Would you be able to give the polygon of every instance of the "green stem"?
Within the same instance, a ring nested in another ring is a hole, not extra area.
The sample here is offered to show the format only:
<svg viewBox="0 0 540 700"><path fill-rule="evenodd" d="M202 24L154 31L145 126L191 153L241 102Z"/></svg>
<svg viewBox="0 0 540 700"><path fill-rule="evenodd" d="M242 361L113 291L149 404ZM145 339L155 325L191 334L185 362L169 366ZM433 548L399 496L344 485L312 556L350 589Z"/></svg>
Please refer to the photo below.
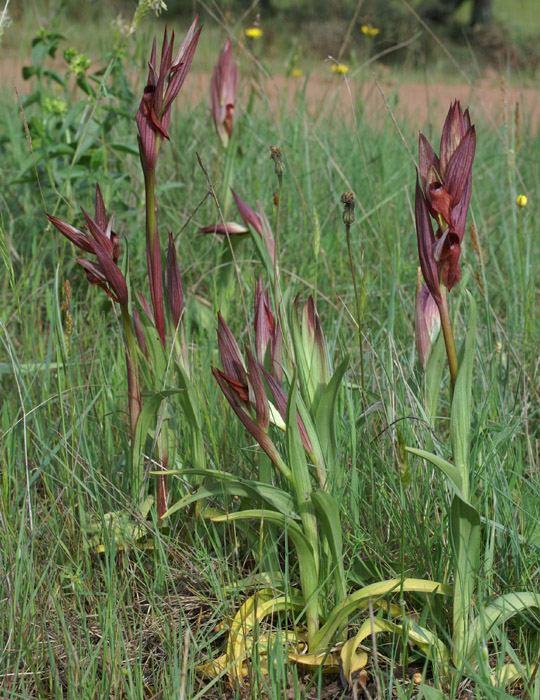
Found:
<svg viewBox="0 0 540 700"><path fill-rule="evenodd" d="M276 207L275 241L274 260L274 295L276 310L276 314L281 318L281 297L279 281L279 266L280 262L279 260L280 256L279 247L279 222L281 206L282 190L282 175L278 175L278 199Z"/></svg>
<svg viewBox="0 0 540 700"><path fill-rule="evenodd" d="M457 378L458 370L458 361L455 343L448 309L447 298L447 289L441 284L441 300L438 304L446 350L450 372L452 389L454 389Z"/></svg>
<svg viewBox="0 0 540 700"><path fill-rule="evenodd" d="M137 354L136 344L129 312L127 305L121 305L121 312L126 344L126 362L128 386L128 399L130 423L131 453L132 451L132 494L135 500L138 498L143 476L138 464L133 464L133 458L136 441L136 429L138 420L141 410L141 398L138 371Z"/></svg>
<svg viewBox="0 0 540 700"><path fill-rule="evenodd" d="M356 311L357 319L358 339L360 358L361 386L363 400L365 405L365 386L364 363L363 341L362 334L361 304L358 289L355 270L352 253L350 230L350 224L345 224L346 228L346 233L349 261L353 283L355 298Z"/></svg>

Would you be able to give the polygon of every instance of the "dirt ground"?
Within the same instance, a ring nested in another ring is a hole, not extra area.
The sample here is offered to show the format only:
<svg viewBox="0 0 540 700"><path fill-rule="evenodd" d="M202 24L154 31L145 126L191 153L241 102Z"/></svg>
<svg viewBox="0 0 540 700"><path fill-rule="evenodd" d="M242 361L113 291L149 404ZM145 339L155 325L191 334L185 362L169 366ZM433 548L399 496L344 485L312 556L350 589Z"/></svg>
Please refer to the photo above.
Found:
<svg viewBox="0 0 540 700"><path fill-rule="evenodd" d="M391 110L398 124L405 121L416 124L424 130L431 125L437 130L444 119L450 102L456 98L469 107L474 121L482 121L494 128L516 120L516 109L522 135L536 135L540 122L540 88L508 86L495 72L488 73L473 85L464 83L446 85L439 81L432 83L397 81L388 76L392 71L380 70L380 86L372 73L364 72L360 75L351 73L346 76L331 74L328 63L322 63L310 76L306 91L306 102L313 120L322 122L327 115L335 116L337 128L340 118L351 124L355 118L352 106L360 96L362 103L362 119L374 124L382 124ZM274 75L259 80L255 86L268 112L277 122L282 108L293 110L299 93L303 90L305 77L296 78ZM4 55L0 60L0 91L14 92L15 85L20 94L26 94L32 86L21 77L22 62ZM210 74L193 71L187 80L179 102L181 110L209 97ZM255 82L244 74L240 82L244 97ZM243 101L241 93L238 100L240 106ZM58 67L62 72L65 68L65 64Z"/></svg>

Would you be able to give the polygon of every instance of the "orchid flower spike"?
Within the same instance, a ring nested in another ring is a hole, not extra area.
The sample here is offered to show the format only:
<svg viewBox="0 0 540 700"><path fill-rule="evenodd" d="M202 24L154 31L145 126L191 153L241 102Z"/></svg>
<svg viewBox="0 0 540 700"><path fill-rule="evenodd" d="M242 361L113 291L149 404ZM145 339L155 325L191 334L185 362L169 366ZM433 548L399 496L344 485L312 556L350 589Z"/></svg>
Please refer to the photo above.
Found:
<svg viewBox="0 0 540 700"><path fill-rule="evenodd" d="M195 18L173 60L174 32L169 43L167 32L165 29L158 74L156 67L156 41L154 41L149 62L149 70L147 82L139 108L136 115L136 120L139 132L139 140L142 164L145 171L150 171L155 169L160 140L164 138L169 139L167 131L170 123L172 104L178 95L189 71L202 28L197 29L198 18Z"/></svg>
<svg viewBox="0 0 540 700"><path fill-rule="evenodd" d="M471 195L472 179L472 167L476 145L476 134L467 109L464 113L459 102L455 101L450 107L442 131L439 157L422 133L419 137L419 171L420 181L417 180L415 208L419 256L424 279L433 298L437 301L441 299L440 278L449 291L461 278L460 258L462 242ZM435 233L430 216L434 219L436 228Z"/></svg>
<svg viewBox="0 0 540 700"><path fill-rule="evenodd" d="M128 305L128 290L126 281L118 266L118 262L120 251L118 235L113 231L114 213L108 219L99 185L96 185L96 193L95 214L93 220L83 208L82 211L87 225L80 230L54 216L47 214L49 221L69 240L80 249L97 257L97 262L92 261L85 258L78 258L77 262L85 269L87 278L90 283L101 287L116 302L122 305Z"/></svg>
<svg viewBox="0 0 540 700"><path fill-rule="evenodd" d="M211 94L212 114L217 133L222 143L226 148L232 135L237 83L237 65L233 60L233 53L231 40L227 39L224 47L219 56L211 78Z"/></svg>

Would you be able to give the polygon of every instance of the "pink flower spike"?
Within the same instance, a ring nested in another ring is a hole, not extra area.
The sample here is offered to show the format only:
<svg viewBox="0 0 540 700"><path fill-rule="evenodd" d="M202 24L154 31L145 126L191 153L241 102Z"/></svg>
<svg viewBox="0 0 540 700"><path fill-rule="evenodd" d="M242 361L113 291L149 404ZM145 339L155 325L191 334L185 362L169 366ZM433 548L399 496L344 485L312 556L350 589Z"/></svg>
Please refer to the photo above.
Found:
<svg viewBox="0 0 540 700"><path fill-rule="evenodd" d="M461 279L460 257L472 187L472 167L476 146L476 133L468 111L463 112L459 102L455 101L449 109L442 131L439 159L423 134L419 135L419 172L422 188L417 185L416 208L416 220L420 262L426 284L437 302L439 282L441 277L448 291ZM435 220L437 227L434 233L430 215Z"/></svg>
<svg viewBox="0 0 540 700"><path fill-rule="evenodd" d="M179 92L189 71L199 38L201 29L196 30L197 17L192 24L174 60L172 56L174 40L174 33L169 43L166 29L164 33L159 70L159 75L156 70L156 42L154 41L150 58L147 84L144 89L140 105L136 115L136 120L139 132L139 143L143 167L145 171L150 171L155 169L157 157L157 138L169 138L167 131L171 116L171 107Z"/></svg>
<svg viewBox="0 0 540 700"><path fill-rule="evenodd" d="M211 94L212 114L217 133L222 143L226 148L232 135L237 83L237 65L233 62L231 41L227 38L224 48L220 53L212 75L211 84Z"/></svg>
<svg viewBox="0 0 540 700"><path fill-rule="evenodd" d="M183 288L182 281L177 262L177 257L173 234L169 232L169 242L165 270L165 283L170 315L175 328L179 325L182 314L183 308Z"/></svg>
<svg viewBox="0 0 540 700"><path fill-rule="evenodd" d="M90 283L102 287L113 300L123 305L128 303L129 296L126 281L117 264L120 252L119 240L117 234L112 230L114 215L108 218L105 209L99 185L96 190L95 216L97 220L92 219L83 208L82 211L87 223L86 229L90 234L83 232L53 216L47 215L50 222L67 238L83 251L96 255L98 262L82 259L77 260L85 269L87 278Z"/></svg>
<svg viewBox="0 0 540 700"><path fill-rule="evenodd" d="M246 226L250 226L260 235L262 235L262 226L260 216L240 198L238 194L231 188L232 193L239 213Z"/></svg>

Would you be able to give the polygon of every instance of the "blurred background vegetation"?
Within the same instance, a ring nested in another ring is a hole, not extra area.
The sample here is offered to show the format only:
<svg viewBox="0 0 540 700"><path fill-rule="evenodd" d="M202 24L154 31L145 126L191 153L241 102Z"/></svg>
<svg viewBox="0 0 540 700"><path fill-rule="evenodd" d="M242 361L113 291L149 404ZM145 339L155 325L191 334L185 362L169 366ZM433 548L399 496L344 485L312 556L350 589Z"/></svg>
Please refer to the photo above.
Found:
<svg viewBox="0 0 540 700"><path fill-rule="evenodd" d="M540 62L540 3L536 0L385 0L204 0L167 0L161 16L165 23L182 23L198 12L210 32L216 24L228 26L231 32L254 23L264 28L264 60L281 62L292 52L308 60L320 60L331 54L349 60L364 60L366 51L366 37L362 30L366 25L376 27L380 32L368 40L369 56L387 52L381 59L387 64L403 63L403 52L390 50L399 43L410 42L406 54L407 68L438 71L447 78L453 67L442 59L437 42L426 38L431 31L447 45L455 59L482 70L490 67L498 71L509 70L531 80L535 78ZM121 22L132 16L136 6L135 0L24 0L9 7L12 24L3 37L2 52L18 53L26 50L38 27L58 24L58 30L69 34L69 40L80 50L104 49ZM91 25L100 31L88 31ZM156 7L164 3L156 0Z"/></svg>

